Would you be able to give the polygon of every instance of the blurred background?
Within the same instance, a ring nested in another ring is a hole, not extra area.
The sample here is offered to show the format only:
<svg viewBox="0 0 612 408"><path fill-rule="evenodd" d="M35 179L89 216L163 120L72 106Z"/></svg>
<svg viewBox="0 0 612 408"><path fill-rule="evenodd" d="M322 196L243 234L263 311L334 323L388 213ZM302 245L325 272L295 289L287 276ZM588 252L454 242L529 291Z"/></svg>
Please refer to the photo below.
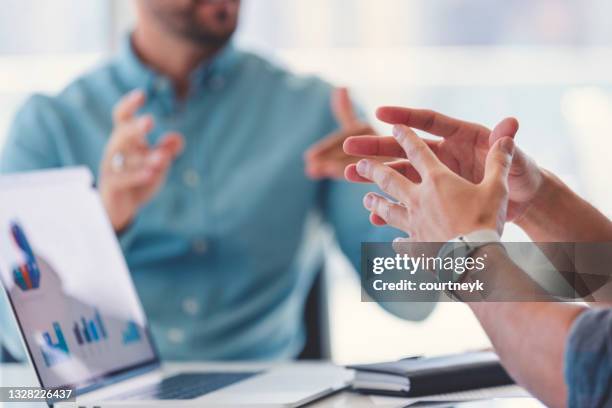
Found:
<svg viewBox="0 0 612 408"><path fill-rule="evenodd" d="M349 86L365 111L371 114L378 105L392 104L429 108L491 126L506 116L516 116L522 123L517 142L542 165L551 169L608 215L612 212L612 197L607 176L612 173L612 162L608 159L612 146L612 26L609 22L612 5L608 0L505 0L243 0L243 14L237 44L265 55L301 73L319 75L337 84ZM77 75L110 57L130 28L133 14L129 0L4 0L0 20L0 146L17 106L32 92L56 93ZM343 258L331 248L327 267L330 353L337 363L365 362L421 354L432 354L486 347L488 340L465 306L445 302L423 323L407 323L391 316L372 303L361 303L357 276ZM524 238L518 230L509 229L504 236L510 241Z"/></svg>

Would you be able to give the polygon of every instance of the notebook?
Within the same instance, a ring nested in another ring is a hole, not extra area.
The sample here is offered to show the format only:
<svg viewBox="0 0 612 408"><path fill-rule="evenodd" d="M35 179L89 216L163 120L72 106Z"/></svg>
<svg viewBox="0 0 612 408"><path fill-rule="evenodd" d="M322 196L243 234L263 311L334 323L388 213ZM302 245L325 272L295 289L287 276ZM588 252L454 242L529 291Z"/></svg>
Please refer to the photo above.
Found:
<svg viewBox="0 0 612 408"><path fill-rule="evenodd" d="M513 384L514 382L502 366L496 354L492 352L471 352L458 354L425 358L421 357L404 359L398 361L364 365L349 366L356 371L355 378L352 385L354 390L363 393L381 395L412 397L470 390Z"/></svg>

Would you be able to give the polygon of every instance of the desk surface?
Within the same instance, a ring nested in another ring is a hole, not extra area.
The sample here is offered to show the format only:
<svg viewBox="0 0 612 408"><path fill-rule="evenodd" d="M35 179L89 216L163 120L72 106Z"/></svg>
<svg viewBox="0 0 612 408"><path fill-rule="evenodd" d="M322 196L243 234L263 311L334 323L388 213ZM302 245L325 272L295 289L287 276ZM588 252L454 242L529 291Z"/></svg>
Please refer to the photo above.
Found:
<svg viewBox="0 0 612 408"><path fill-rule="evenodd" d="M377 407L389 408L406 406L402 400L379 399L347 392L343 392L331 396L310 405L313 408L333 408L352 407L356 408ZM164 367L171 371L243 371L267 369L275 366L263 363L169 363ZM2 364L0 368L0 386L6 387L11 386L37 386L35 374L32 368L28 365L10 364ZM543 406L535 400L530 398L510 398L506 399L490 400L483 404L473 404L474 407L482 408L486 407L505 408L519 407L524 408L538 408ZM0 407L13 408L44 407L44 404L4 404L0 403ZM295 362L286 364L316 364L318 363ZM415 405L419 406L441 406L439 405ZM458 408L464 405L457 405ZM464 407L469 408L470 404Z"/></svg>

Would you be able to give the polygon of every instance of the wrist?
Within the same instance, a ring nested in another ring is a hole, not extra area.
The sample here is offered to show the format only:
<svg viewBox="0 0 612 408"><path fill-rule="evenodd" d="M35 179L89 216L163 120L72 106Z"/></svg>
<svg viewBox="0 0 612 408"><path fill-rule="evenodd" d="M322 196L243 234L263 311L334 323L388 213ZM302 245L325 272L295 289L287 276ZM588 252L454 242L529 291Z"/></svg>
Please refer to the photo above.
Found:
<svg viewBox="0 0 612 408"><path fill-rule="evenodd" d="M527 205L521 215L511 222L524 230L528 230L534 225L542 222L543 216L550 212L551 203L554 203L562 190L562 184L558 178L548 171L544 169L540 169L540 183L534 195Z"/></svg>
<svg viewBox="0 0 612 408"><path fill-rule="evenodd" d="M110 195L100 192L101 199L112 227L115 232L118 233L126 229L127 226L132 222L133 214L129 211L119 205L118 204L120 200L119 198L115 198Z"/></svg>
<svg viewBox="0 0 612 408"><path fill-rule="evenodd" d="M475 230L463 235L461 235L445 243L438 251L437 258L444 261L436 270L436 274L439 281L449 285L445 291L450 298L456 300L465 300L465 294L461 292L465 287L462 283L473 280L475 275L480 276L482 271L486 268L485 263L488 256L486 252L482 255L478 255L483 249L491 246L503 249L497 229L487 229ZM454 259L457 263L451 263L450 270L446 265L449 259ZM481 296L485 293L474 293L467 297L472 298L472 295Z"/></svg>
<svg viewBox="0 0 612 408"><path fill-rule="evenodd" d="M460 297L466 303L480 303L484 301L504 299L503 292L504 284L499 275L504 269L504 264L509 260L508 255L505 247L499 243L492 242L478 248L472 253L472 257L478 260L484 264L484 268L473 268L467 271L464 282L469 284L476 283L482 283L483 289L481 292L468 294Z"/></svg>

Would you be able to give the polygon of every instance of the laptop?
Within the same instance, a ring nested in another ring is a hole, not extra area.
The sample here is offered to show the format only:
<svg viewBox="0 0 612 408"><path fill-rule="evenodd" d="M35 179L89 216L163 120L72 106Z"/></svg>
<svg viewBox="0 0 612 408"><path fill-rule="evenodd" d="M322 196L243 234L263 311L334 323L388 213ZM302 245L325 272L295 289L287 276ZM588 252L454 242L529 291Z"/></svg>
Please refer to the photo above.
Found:
<svg viewBox="0 0 612 408"><path fill-rule="evenodd" d="M352 372L329 364L290 364L268 370L228 370L204 372L196 368L184 373L162 364L146 317L132 281L118 242L93 184L93 177L86 168L26 173L0 177L0 279L18 325L22 340L41 387L48 389L74 388L79 407L130 406L252 406L293 407L303 405L345 388L352 379ZM57 406L63 405L58 401L46 401Z"/></svg>

